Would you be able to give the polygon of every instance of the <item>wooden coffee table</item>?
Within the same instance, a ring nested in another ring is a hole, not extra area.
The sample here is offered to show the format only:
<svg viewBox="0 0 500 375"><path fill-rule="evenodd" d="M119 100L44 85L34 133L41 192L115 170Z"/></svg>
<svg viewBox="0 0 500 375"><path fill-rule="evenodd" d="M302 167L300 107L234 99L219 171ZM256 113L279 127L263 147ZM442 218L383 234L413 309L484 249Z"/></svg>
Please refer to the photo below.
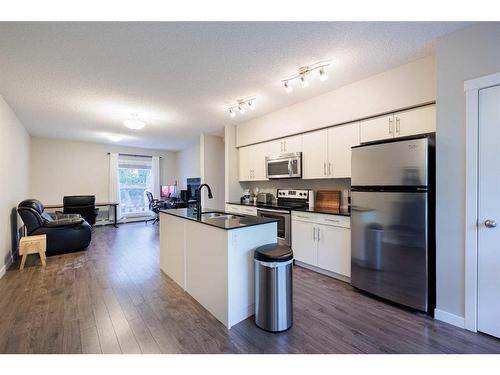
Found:
<svg viewBox="0 0 500 375"><path fill-rule="evenodd" d="M21 238L20 242L19 251L19 255L23 257L21 261L20 270L23 270L28 254L39 254L42 266L46 267L46 254L45 256L46 248L46 235L37 235L33 236L26 236Z"/></svg>

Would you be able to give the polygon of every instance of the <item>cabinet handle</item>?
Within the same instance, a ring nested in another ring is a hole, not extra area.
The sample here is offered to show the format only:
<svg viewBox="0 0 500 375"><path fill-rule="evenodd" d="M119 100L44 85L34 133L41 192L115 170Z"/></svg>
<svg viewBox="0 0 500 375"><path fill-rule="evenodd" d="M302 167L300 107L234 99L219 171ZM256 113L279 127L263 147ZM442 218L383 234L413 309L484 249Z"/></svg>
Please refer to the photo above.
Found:
<svg viewBox="0 0 500 375"><path fill-rule="evenodd" d="M280 144L280 151L283 152L283 141L281 141Z"/></svg>
<svg viewBox="0 0 500 375"><path fill-rule="evenodd" d="M399 134L400 134L400 118L398 117L396 117L396 133Z"/></svg>
<svg viewBox="0 0 500 375"><path fill-rule="evenodd" d="M328 175L327 174L326 166L326 162L324 162L324 176Z"/></svg>
<svg viewBox="0 0 500 375"><path fill-rule="evenodd" d="M283 141L283 149L285 153L287 150L287 148L286 141Z"/></svg>
<svg viewBox="0 0 500 375"><path fill-rule="evenodd" d="M331 162L328 162L328 175L331 175L332 174L331 169Z"/></svg>
<svg viewBox="0 0 500 375"><path fill-rule="evenodd" d="M317 227L317 240L319 243L320 239L320 229L321 228Z"/></svg>
<svg viewBox="0 0 500 375"><path fill-rule="evenodd" d="M316 241L316 229L313 225L312 230L313 228L313 241Z"/></svg>
<svg viewBox="0 0 500 375"><path fill-rule="evenodd" d="M393 119L391 118L389 118L389 134L392 135L393 133L392 127L393 123Z"/></svg>

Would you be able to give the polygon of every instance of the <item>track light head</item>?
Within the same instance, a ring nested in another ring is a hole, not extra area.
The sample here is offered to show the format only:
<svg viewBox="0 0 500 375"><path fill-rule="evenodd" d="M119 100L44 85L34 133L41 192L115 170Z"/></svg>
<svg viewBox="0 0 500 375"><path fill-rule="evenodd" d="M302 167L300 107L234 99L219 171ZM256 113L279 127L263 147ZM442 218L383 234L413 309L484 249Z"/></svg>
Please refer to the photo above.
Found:
<svg viewBox="0 0 500 375"><path fill-rule="evenodd" d="M254 100L249 100L248 102L248 106L251 110L255 110L256 107L255 102Z"/></svg>
<svg viewBox="0 0 500 375"><path fill-rule="evenodd" d="M243 107L244 106L240 104L238 107L238 112L239 110L240 114L244 114L246 111L247 110Z"/></svg>
<svg viewBox="0 0 500 375"><path fill-rule="evenodd" d="M236 114L233 108L231 108L230 107L229 112L230 117L234 118L236 115Z"/></svg>
<svg viewBox="0 0 500 375"><path fill-rule="evenodd" d="M309 82L307 80L304 73L300 76L301 86L303 88L305 88L309 86Z"/></svg>
<svg viewBox="0 0 500 375"><path fill-rule="evenodd" d="M291 93L293 91L293 87L290 85L288 81L285 81L284 84L285 92L287 93Z"/></svg>
<svg viewBox="0 0 500 375"><path fill-rule="evenodd" d="M320 81L324 82L325 81L328 79L328 75L327 75L325 70L324 67L322 67L319 69L319 73Z"/></svg>

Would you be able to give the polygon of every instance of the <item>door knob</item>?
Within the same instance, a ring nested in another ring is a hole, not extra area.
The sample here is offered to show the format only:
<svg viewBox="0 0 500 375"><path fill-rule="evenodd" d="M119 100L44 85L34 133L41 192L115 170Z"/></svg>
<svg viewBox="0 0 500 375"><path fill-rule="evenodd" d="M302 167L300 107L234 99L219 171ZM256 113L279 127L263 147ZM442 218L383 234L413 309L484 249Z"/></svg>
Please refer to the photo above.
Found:
<svg viewBox="0 0 500 375"><path fill-rule="evenodd" d="M491 219L486 219L484 223L486 227L491 228L493 228L497 226L497 225L496 221Z"/></svg>

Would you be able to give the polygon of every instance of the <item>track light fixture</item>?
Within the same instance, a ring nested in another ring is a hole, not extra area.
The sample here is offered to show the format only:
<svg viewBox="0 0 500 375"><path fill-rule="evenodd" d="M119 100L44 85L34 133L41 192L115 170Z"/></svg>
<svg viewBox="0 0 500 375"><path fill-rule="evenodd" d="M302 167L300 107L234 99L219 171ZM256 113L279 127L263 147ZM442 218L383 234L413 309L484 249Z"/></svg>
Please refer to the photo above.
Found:
<svg viewBox="0 0 500 375"><path fill-rule="evenodd" d="M247 108L251 110L255 110L256 106L256 98L254 97L249 97L251 98L242 99L238 99L236 104L228 108L228 110L230 117L234 117L236 116L236 112L237 110L240 114L244 114L246 112Z"/></svg>
<svg viewBox="0 0 500 375"><path fill-rule="evenodd" d="M319 74L319 78L322 82L326 80L328 76L326 72L326 68L331 64L328 62L323 62L319 62L311 65L302 67L293 75L289 77L282 80L285 90L288 94L293 91L293 87L291 86L291 82L298 79L300 82L302 88L305 88L309 86L309 81L307 76L313 71L318 70Z"/></svg>

